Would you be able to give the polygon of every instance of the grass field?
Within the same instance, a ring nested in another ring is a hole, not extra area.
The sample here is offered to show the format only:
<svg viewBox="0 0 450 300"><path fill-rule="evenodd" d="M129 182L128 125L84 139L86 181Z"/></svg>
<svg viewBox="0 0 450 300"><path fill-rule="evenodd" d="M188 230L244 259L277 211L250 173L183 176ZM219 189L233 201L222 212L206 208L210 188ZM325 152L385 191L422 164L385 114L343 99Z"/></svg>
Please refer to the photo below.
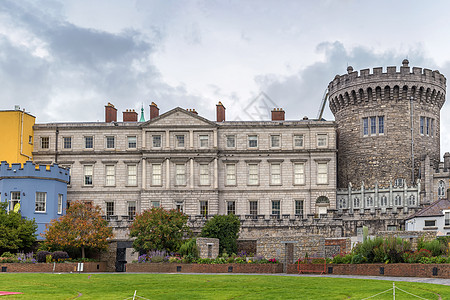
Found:
<svg viewBox="0 0 450 300"><path fill-rule="evenodd" d="M124 299L132 297L136 289L139 296L151 299L294 299L362 299L381 292L392 287L392 281L333 278L279 276L244 275L194 275L172 274L38 274L8 274L2 273L0 277L0 291L22 292L23 295L2 296L1 299ZM418 296L428 299L445 299L450 299L450 286L414 283L396 282L396 286ZM396 299L418 299L397 290ZM392 292L389 292L371 299L392 299Z"/></svg>

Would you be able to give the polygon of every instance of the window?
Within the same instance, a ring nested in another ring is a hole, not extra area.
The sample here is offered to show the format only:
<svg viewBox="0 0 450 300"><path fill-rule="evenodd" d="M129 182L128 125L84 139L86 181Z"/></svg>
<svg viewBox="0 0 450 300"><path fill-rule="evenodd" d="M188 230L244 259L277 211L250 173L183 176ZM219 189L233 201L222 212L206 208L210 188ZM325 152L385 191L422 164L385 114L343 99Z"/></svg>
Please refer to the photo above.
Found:
<svg viewBox="0 0 450 300"><path fill-rule="evenodd" d="M327 147L327 134L318 134L317 137L317 146L320 147Z"/></svg>
<svg viewBox="0 0 450 300"><path fill-rule="evenodd" d="M129 220L134 220L134 219L136 215L136 201L129 201L128 204L128 216Z"/></svg>
<svg viewBox="0 0 450 300"><path fill-rule="evenodd" d="M346 207L346 200L342 198L343 199L339 199L338 204L338 208L341 209L345 209Z"/></svg>
<svg viewBox="0 0 450 300"><path fill-rule="evenodd" d="M420 117L420 134L423 135L424 133L424 125L425 119L424 117Z"/></svg>
<svg viewBox="0 0 450 300"><path fill-rule="evenodd" d="M161 148L162 146L162 144L161 135L153 135L152 138L152 144L153 148Z"/></svg>
<svg viewBox="0 0 450 300"><path fill-rule="evenodd" d="M363 118L363 135L366 136L368 135L368 118Z"/></svg>
<svg viewBox="0 0 450 300"><path fill-rule="evenodd" d="M381 206L387 206L388 205L387 202L387 197L386 196L382 196L381 199L381 204L380 202Z"/></svg>
<svg viewBox="0 0 450 300"><path fill-rule="evenodd" d="M409 200L409 206L414 206L416 205L415 201L415 197L414 195L410 195Z"/></svg>
<svg viewBox="0 0 450 300"><path fill-rule="evenodd" d="M281 183L281 164L279 163L272 163L271 166L271 184L274 185L280 185Z"/></svg>
<svg viewBox="0 0 450 300"><path fill-rule="evenodd" d="M236 136L234 135L227 135L226 138L226 147L231 148L235 148L236 146Z"/></svg>
<svg viewBox="0 0 450 300"><path fill-rule="evenodd" d="M127 165L127 171L128 175L127 180L127 184L130 186L136 186L137 184L137 165Z"/></svg>
<svg viewBox="0 0 450 300"><path fill-rule="evenodd" d="M63 210L63 194L58 194L58 201L57 212L58 214L62 214Z"/></svg>
<svg viewBox="0 0 450 300"><path fill-rule="evenodd" d="M272 203L272 215L276 215L278 219L279 218L280 218L281 211L281 207L280 200L273 200Z"/></svg>
<svg viewBox="0 0 450 300"><path fill-rule="evenodd" d="M294 135L294 148L302 148L303 146L303 139L304 141L303 135Z"/></svg>
<svg viewBox="0 0 450 300"><path fill-rule="evenodd" d="M185 164L176 164L176 185L186 185L186 171Z"/></svg>
<svg viewBox="0 0 450 300"><path fill-rule="evenodd" d="M445 212L444 215L444 221L445 219L444 225L446 226L450 226L450 212Z"/></svg>
<svg viewBox="0 0 450 300"><path fill-rule="evenodd" d="M280 135L271 135L270 138L270 142L271 148L280 148L280 139L281 141Z"/></svg>
<svg viewBox="0 0 450 300"><path fill-rule="evenodd" d="M159 208L160 206L160 201L152 201L151 203L151 207L154 208Z"/></svg>
<svg viewBox="0 0 450 300"><path fill-rule="evenodd" d="M183 212L184 210L184 206L183 202L176 202L175 205L176 210L180 212Z"/></svg>
<svg viewBox="0 0 450 300"><path fill-rule="evenodd" d="M63 148L66 149L70 149L72 148L71 137L63 137Z"/></svg>
<svg viewBox="0 0 450 300"><path fill-rule="evenodd" d="M85 144L85 148L88 149L93 149L93 136L85 136L84 138Z"/></svg>
<svg viewBox="0 0 450 300"><path fill-rule="evenodd" d="M304 200L295 200L295 211L294 211L296 216L301 216L303 219L304 215Z"/></svg>
<svg viewBox="0 0 450 300"><path fill-rule="evenodd" d="M133 149L137 148L137 137L135 136L129 136L127 137L128 141L128 148Z"/></svg>
<svg viewBox="0 0 450 300"><path fill-rule="evenodd" d="M87 186L92 186L93 184L93 166L91 165L85 165L84 168L84 185Z"/></svg>
<svg viewBox="0 0 450 300"><path fill-rule="evenodd" d="M157 186L161 186L162 184L162 165L160 164L152 164L152 185Z"/></svg>
<svg viewBox="0 0 450 300"><path fill-rule="evenodd" d="M236 165L234 164L226 164L226 185L236 185Z"/></svg>
<svg viewBox="0 0 450 300"><path fill-rule="evenodd" d="M176 135L176 147L179 148L184 148L185 146L185 136L183 135Z"/></svg>
<svg viewBox="0 0 450 300"><path fill-rule="evenodd" d="M200 185L209 185L209 164L200 164Z"/></svg>
<svg viewBox="0 0 450 300"><path fill-rule="evenodd" d="M20 191L16 191L18 192L11 192L10 209L10 211L14 211L14 209L16 205L20 205Z"/></svg>
<svg viewBox="0 0 450 300"><path fill-rule="evenodd" d="M248 148L257 148L258 146L258 136L256 135L249 135L248 138Z"/></svg>
<svg viewBox="0 0 450 300"><path fill-rule="evenodd" d="M433 138L434 134L434 119L431 119L430 128L430 136L432 136Z"/></svg>
<svg viewBox="0 0 450 300"><path fill-rule="evenodd" d="M248 184L251 185L258 185L259 183L259 165L257 164L249 164L248 167Z"/></svg>
<svg viewBox="0 0 450 300"><path fill-rule="evenodd" d="M29 141L28 142L29 144L33 144L33 137L31 136L29 136Z"/></svg>
<svg viewBox="0 0 450 300"><path fill-rule="evenodd" d="M114 215L114 202L110 201L111 202L106 202L106 215L108 219L109 217Z"/></svg>
<svg viewBox="0 0 450 300"><path fill-rule="evenodd" d="M106 165L106 186L114 186L115 184L115 166L113 165Z"/></svg>
<svg viewBox="0 0 450 300"><path fill-rule="evenodd" d="M359 208L360 206L360 202L359 197L358 199L357 197L353 199L353 207L355 208Z"/></svg>
<svg viewBox="0 0 450 300"><path fill-rule="evenodd" d="M425 223L425 227L435 227L436 223L436 220L425 220L424 223Z"/></svg>
<svg viewBox="0 0 450 300"><path fill-rule="evenodd" d="M429 135L430 119L430 118L426 118L426 135Z"/></svg>
<svg viewBox="0 0 450 300"><path fill-rule="evenodd" d="M317 165L317 184L327 184L328 182L328 164L324 162L319 162Z"/></svg>
<svg viewBox="0 0 450 300"><path fill-rule="evenodd" d="M199 135L199 147L202 148L207 148L209 145L209 136L207 135Z"/></svg>
<svg viewBox="0 0 450 300"><path fill-rule="evenodd" d="M395 179L394 183L394 187L403 187L404 181L402 178L398 178L396 179Z"/></svg>
<svg viewBox="0 0 450 300"><path fill-rule="evenodd" d="M200 201L200 214L205 217L208 215L208 201Z"/></svg>
<svg viewBox="0 0 450 300"><path fill-rule="evenodd" d="M387 231L397 231L397 226L395 225L388 225L387 227Z"/></svg>
<svg viewBox="0 0 450 300"><path fill-rule="evenodd" d="M305 164L303 163L294 163L294 184L298 185L305 184L305 167L304 169Z"/></svg>
<svg viewBox="0 0 450 300"><path fill-rule="evenodd" d="M370 196L369 195L366 199L366 207L370 207L374 205L373 200L374 199Z"/></svg>
<svg viewBox="0 0 450 300"><path fill-rule="evenodd" d="M109 149L114 149L115 147L115 137L113 136L107 136L106 139L106 148Z"/></svg>
<svg viewBox="0 0 450 300"><path fill-rule="evenodd" d="M35 212L46 212L46 199L47 193L45 192L36 192L35 205Z"/></svg>
<svg viewBox="0 0 450 300"><path fill-rule="evenodd" d="M41 137L41 148L44 149L49 149L49 137Z"/></svg>
<svg viewBox="0 0 450 300"><path fill-rule="evenodd" d="M370 121L371 135L375 135L376 133L376 117L370 117Z"/></svg>
<svg viewBox="0 0 450 300"><path fill-rule="evenodd" d="M378 133L380 134L384 134L384 116L379 116L378 119Z"/></svg>
<svg viewBox="0 0 450 300"><path fill-rule="evenodd" d="M227 204L227 213L228 215L233 214L237 213L236 212L236 205L235 201L228 201Z"/></svg>
<svg viewBox="0 0 450 300"><path fill-rule="evenodd" d="M250 215L256 216L258 212L258 202L256 201L249 201L249 211Z"/></svg>
<svg viewBox="0 0 450 300"><path fill-rule="evenodd" d="M438 184L438 199L446 198L445 197L445 182L442 180L440 180Z"/></svg>
<svg viewBox="0 0 450 300"><path fill-rule="evenodd" d="M402 204L402 200L400 195L396 195L394 199L394 205L397 206L401 206Z"/></svg>

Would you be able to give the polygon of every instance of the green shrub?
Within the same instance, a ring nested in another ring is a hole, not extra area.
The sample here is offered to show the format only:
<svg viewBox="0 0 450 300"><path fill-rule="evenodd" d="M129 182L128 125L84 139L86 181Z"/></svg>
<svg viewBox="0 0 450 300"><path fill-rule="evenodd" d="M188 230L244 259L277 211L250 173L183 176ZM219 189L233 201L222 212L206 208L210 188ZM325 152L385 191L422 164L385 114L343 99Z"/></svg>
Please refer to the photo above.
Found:
<svg viewBox="0 0 450 300"><path fill-rule="evenodd" d="M219 253L235 253L237 250L237 241L238 235L240 228L240 221L238 217L232 214L228 215L216 215L212 218L208 220L205 224L202 229L201 236L211 238L219 238Z"/></svg>
<svg viewBox="0 0 450 300"><path fill-rule="evenodd" d="M363 256L360 254L356 254L354 255L353 256L351 262L353 264L359 264L367 262L367 259Z"/></svg>
<svg viewBox="0 0 450 300"><path fill-rule="evenodd" d="M430 241L428 241L424 242L423 239L418 242L418 250L420 250L424 249L429 250L432 254L432 256L437 256L442 255L446 253L447 247L437 239Z"/></svg>
<svg viewBox="0 0 450 300"><path fill-rule="evenodd" d="M4 253L0 256L6 258L11 258L16 256L8 251L5 252L2 252Z"/></svg>
<svg viewBox="0 0 450 300"><path fill-rule="evenodd" d="M184 242L181 246L178 251L181 256L184 256L189 255L195 258L198 258L199 255L196 241L195 237Z"/></svg>

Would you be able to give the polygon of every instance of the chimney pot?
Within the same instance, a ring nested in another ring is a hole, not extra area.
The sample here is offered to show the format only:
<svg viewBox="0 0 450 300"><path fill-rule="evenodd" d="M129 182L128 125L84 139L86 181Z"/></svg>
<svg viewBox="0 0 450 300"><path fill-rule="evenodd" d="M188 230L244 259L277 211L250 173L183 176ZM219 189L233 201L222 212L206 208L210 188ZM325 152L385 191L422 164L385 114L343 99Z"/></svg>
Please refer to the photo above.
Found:
<svg viewBox="0 0 450 300"><path fill-rule="evenodd" d="M151 120L159 116L159 109L155 103L153 101L150 106L150 120Z"/></svg>
<svg viewBox="0 0 450 300"><path fill-rule="evenodd" d="M137 122L138 115L134 110L130 109L126 109L125 113L124 111L123 114L123 122Z"/></svg>
<svg viewBox="0 0 450 300"><path fill-rule="evenodd" d="M272 121L284 121L285 119L285 113L283 109L281 108L274 108L271 113Z"/></svg>
<svg viewBox="0 0 450 300"><path fill-rule="evenodd" d="M224 122L225 120L225 111L226 109L223 104L222 104L220 100L216 106L216 110L217 122Z"/></svg>
<svg viewBox="0 0 450 300"><path fill-rule="evenodd" d="M105 107L105 122L108 123L113 122L117 122L117 110L114 106L114 105L109 102L108 103Z"/></svg>

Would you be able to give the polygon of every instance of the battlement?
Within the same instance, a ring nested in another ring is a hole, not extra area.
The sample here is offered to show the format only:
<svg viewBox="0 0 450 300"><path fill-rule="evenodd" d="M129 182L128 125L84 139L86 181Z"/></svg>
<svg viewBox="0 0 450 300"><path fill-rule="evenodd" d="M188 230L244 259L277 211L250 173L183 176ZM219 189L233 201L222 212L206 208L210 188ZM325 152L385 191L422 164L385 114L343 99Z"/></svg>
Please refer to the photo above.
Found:
<svg viewBox="0 0 450 300"><path fill-rule="evenodd" d="M70 175L68 170L58 166L57 164L53 164L49 166L41 165L38 166L32 162L28 161L24 164L16 163L10 164L3 160L0 164L0 179L13 178L25 178L48 179L52 179L68 183Z"/></svg>

